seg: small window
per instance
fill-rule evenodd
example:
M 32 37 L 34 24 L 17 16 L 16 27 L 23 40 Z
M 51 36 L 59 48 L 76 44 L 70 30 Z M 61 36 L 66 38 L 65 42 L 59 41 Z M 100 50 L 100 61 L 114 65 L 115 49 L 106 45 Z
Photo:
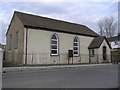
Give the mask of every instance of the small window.
M 113 42 L 116 44 L 114 45 L 118 45 L 118 42 L 117 41 Z
M 10 34 L 9 41 L 9 50 L 11 50 L 12 42 L 12 34 Z
M 95 52 L 94 54 L 94 49 L 92 49 L 91 52 L 91 56 L 94 56 Z
M 77 37 L 75 37 L 73 41 L 73 52 L 74 56 L 79 56 L 79 38 Z
M 54 34 L 53 36 L 52 34 L 51 43 L 51 55 L 58 55 L 58 38 L 56 34 Z
M 19 48 L 18 47 L 18 30 L 15 34 L 15 49 Z

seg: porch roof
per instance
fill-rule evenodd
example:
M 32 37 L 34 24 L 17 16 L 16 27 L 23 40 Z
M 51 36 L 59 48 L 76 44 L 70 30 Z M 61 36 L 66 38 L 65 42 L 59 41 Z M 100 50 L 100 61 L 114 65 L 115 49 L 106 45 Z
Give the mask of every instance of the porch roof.
M 99 48 L 103 41 L 105 39 L 110 49 L 111 49 L 111 47 L 107 39 L 105 38 L 107 37 L 101 36 L 99 37 L 95 37 L 89 46 L 88 49 L 92 49 Z

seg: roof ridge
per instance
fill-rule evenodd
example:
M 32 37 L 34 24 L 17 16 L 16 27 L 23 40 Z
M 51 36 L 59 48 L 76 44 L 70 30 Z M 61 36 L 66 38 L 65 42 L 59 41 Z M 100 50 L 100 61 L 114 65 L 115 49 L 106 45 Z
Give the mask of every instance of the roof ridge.
M 91 29 L 89 28 L 85 25 L 74 23 L 62 20 L 55 19 L 47 17 L 39 16 L 40 15 L 31 14 L 23 12 L 15 11 L 14 14 L 18 16 L 18 17 L 21 21 L 23 23 L 24 27 L 29 28 L 39 29 L 43 28 L 48 30 L 48 29 L 52 31 L 54 30 L 60 32 L 58 31 L 63 32 L 67 32 L 77 34 L 85 35 L 94 37 L 99 36 L 98 34 Z
M 51 18 L 38 15 L 34 14 L 31 14 L 23 12 L 15 11 L 15 13 L 26 14 L 27 15 L 39 17 L 48 19 L 57 21 L 67 23 L 76 25 L 83 26 L 89 28 L 85 25 L 76 23 L 67 21 L 62 20 L 58 19 Z

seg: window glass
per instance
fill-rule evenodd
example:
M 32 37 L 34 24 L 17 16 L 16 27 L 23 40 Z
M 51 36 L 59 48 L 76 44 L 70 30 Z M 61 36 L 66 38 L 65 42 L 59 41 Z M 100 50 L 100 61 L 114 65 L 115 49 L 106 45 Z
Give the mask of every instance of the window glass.
M 56 34 L 54 34 L 53 36 L 52 34 L 51 43 L 51 55 L 58 55 L 58 38 Z
M 52 53 L 53 54 L 57 54 L 57 50 L 52 50 L 51 54 Z
M 52 40 L 52 44 L 57 44 L 57 41 Z
M 74 56 L 79 56 L 79 38 L 77 37 L 75 37 L 73 41 L 73 52 Z
M 94 50 L 92 50 L 92 54 L 94 57 Z

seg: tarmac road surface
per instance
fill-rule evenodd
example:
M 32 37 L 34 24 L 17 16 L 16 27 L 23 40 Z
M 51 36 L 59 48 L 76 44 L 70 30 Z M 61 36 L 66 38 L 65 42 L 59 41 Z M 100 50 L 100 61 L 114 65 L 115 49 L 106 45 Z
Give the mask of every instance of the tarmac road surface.
M 57 69 L 45 70 L 34 72 L 29 72 L 11 73 L 7 73 L 3 74 L 3 79 L 2 77 L 3 83 L 3 88 L 118 88 L 118 66 L 116 65 L 100 65 L 98 66 L 90 66 L 92 67 L 87 66 L 83 66 L 76 68 L 67 68 Z

